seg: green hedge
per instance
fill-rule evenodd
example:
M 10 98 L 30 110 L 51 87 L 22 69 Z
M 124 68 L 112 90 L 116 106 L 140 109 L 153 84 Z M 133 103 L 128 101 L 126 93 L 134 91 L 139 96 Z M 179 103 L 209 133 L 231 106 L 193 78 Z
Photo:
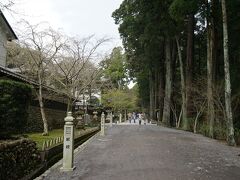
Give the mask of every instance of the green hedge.
M 27 121 L 28 113 L 28 109 L 31 98 L 32 90 L 31 86 L 30 86 L 26 84 L 9 80 L 0 80 L 0 138 L 8 134 L 15 133 L 21 133 Z

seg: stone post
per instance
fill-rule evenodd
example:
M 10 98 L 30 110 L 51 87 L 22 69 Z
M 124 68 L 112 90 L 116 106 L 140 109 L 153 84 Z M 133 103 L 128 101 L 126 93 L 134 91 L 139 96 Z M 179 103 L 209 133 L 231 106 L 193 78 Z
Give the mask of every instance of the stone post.
M 120 113 L 119 116 L 119 123 L 122 123 L 122 113 Z
M 124 121 L 127 122 L 127 110 L 124 110 Z
M 113 125 L 113 115 L 111 111 L 110 113 L 110 127 L 114 126 Z
M 67 115 L 67 117 L 63 120 L 65 121 L 64 130 L 64 138 L 63 155 L 63 165 L 61 169 L 61 171 L 72 171 L 76 168 L 74 166 L 73 168 L 74 148 L 74 127 L 73 122 L 74 118 L 72 116 L 72 112 L 68 112 Z
M 101 136 L 103 136 L 105 135 L 105 116 L 104 112 L 102 112 L 101 117 L 101 134 L 100 132 Z

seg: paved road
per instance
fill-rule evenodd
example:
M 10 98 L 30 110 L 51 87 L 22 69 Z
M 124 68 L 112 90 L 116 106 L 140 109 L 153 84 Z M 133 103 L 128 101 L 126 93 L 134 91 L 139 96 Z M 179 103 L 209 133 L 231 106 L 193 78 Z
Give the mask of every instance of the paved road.
M 62 180 L 66 180 L 70 179 L 77 180 L 176 180 L 210 179 L 217 180 L 240 180 L 240 148 L 231 147 L 227 146 L 223 143 L 198 135 L 187 132 L 150 125 L 133 126 L 121 125 L 116 125 L 106 131 L 107 135 L 104 137 L 97 136 L 81 151 L 76 153 L 75 160 L 76 170 L 73 172 L 64 173 L 59 171 L 59 167 L 53 168 L 44 179 L 49 180 L 55 179 Z

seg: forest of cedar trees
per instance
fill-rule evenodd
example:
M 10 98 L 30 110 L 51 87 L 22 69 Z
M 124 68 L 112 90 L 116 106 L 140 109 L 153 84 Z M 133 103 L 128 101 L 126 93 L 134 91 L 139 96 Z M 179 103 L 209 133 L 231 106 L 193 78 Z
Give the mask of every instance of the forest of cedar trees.
M 131 0 L 124 0 L 119 8 L 114 11 L 112 15 L 115 21 L 118 26 L 127 59 L 127 66 L 130 75 L 137 83 L 139 87 L 140 102 L 142 109 L 145 109 L 151 119 L 155 120 L 160 124 L 171 127 L 176 127 L 196 133 L 201 133 L 212 138 L 221 139 L 226 139 L 229 145 L 235 145 L 239 143 L 240 129 L 240 0 Z

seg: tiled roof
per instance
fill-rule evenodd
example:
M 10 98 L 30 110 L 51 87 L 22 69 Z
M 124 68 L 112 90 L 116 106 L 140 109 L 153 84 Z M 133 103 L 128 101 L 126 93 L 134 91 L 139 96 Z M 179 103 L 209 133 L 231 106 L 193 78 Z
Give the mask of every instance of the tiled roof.
M 33 85 L 34 87 L 38 87 L 40 85 L 37 82 L 25 76 L 15 72 L 12 72 L 11 69 L 3 67 L 4 66 L 0 66 L 0 77 L 9 77 L 7 78 L 12 79 L 14 80 L 23 82 Z M 57 94 L 63 97 L 67 97 L 66 94 L 65 94 L 50 87 L 43 85 L 43 88 L 48 91 L 52 93 Z
M 31 84 L 35 86 L 38 86 L 38 83 L 28 78 L 27 77 L 17 73 L 11 71 L 11 69 L 3 67 L 4 66 L 0 66 L 0 70 L 1 74 L 5 74 L 3 75 L 10 77 L 12 79 L 19 80 L 17 81 L 28 82 L 26 83 Z

